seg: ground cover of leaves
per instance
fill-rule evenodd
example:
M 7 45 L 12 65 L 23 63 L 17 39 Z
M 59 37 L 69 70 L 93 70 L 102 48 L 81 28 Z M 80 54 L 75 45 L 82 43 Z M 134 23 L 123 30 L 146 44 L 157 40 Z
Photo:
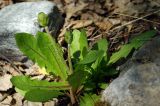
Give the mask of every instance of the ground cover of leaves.
M 152 29 L 156 29 L 160 34 L 160 19 L 159 21 L 160 16 L 159 16 L 155 14 L 151 14 L 147 15 L 149 13 L 140 14 L 137 16 L 131 16 L 124 14 L 120 14 L 116 13 L 116 14 L 113 12 L 114 8 L 108 8 L 103 4 L 105 4 L 105 0 L 93 1 L 95 0 L 83 0 L 84 2 L 81 0 L 49 0 L 56 3 L 60 11 L 64 17 L 65 18 L 65 22 L 57 38 L 59 43 L 65 48 L 66 48 L 66 44 L 64 41 L 64 36 L 63 36 L 67 29 L 76 29 L 85 28 L 87 32 L 87 35 L 90 46 L 91 46 L 99 39 L 104 38 L 108 39 L 110 43 L 109 50 L 111 52 L 118 51 L 122 44 L 124 44 L 128 43 L 130 38 L 143 32 Z M 7 57 L 2 58 L 4 59 L 0 59 L 0 106 L 22 106 L 20 105 L 29 106 L 52 106 L 57 102 L 57 98 L 52 101 L 44 103 L 35 103 L 24 100 L 24 98 L 20 95 L 14 91 L 13 87 L 10 81 L 11 76 L 19 75 L 23 74 L 32 76 L 34 78 L 51 80 L 55 80 L 53 78 L 44 75 L 42 70 L 35 64 L 34 64 L 30 61 L 15 62 L 7 59 Z M 13 0 L 15 1 L 9 0 L 1 0 L 0 3 L 0 9 L 8 5 L 18 2 L 18 0 Z M 112 82 L 113 78 L 108 78 L 108 82 Z M 23 2 L 24 1 L 30 1 L 28 0 L 19 0 L 19 1 Z M 58 101 L 61 102 L 61 100 Z

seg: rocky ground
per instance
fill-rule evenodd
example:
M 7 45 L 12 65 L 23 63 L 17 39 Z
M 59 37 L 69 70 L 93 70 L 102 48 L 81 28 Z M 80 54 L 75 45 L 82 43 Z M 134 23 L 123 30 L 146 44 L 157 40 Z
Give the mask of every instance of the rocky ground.
M 87 32 L 88 40 L 91 46 L 97 39 L 105 38 L 110 41 L 110 46 L 109 51 L 112 52 L 119 50 L 122 44 L 125 44 L 129 42 L 130 38 L 145 31 L 153 29 L 157 30 L 157 37 L 148 44 L 150 46 L 145 46 L 137 53 L 135 53 L 136 59 L 140 53 L 139 57 L 146 56 L 149 61 L 145 62 L 129 60 L 129 64 L 125 65 L 125 70 L 117 79 L 112 82 L 112 79 L 110 79 L 110 85 L 103 94 L 102 100 L 106 102 L 112 106 L 144 106 L 142 105 L 149 106 L 159 106 L 160 104 L 157 98 L 160 93 L 160 78 L 159 80 L 160 73 L 160 69 L 158 60 L 160 60 L 159 52 L 160 46 L 159 47 L 160 23 L 160 4 L 159 0 L 101 0 L 49 0 L 55 4 L 48 3 L 47 0 L 0 0 L 0 58 L 0 106 L 44 106 L 54 106 L 57 101 L 56 99 L 52 101 L 44 103 L 35 103 L 24 100 L 23 97 L 14 91 L 10 79 L 12 76 L 17 75 L 24 74 L 41 79 L 47 78 L 46 76 L 40 73 L 40 68 L 36 65 L 26 59 L 19 51 L 15 44 L 14 37 L 14 33 L 23 31 L 28 32 L 34 34 L 39 30 L 43 30 L 36 23 L 36 14 L 41 11 L 48 13 L 52 18 L 53 24 L 50 25 L 50 30 L 53 30 L 53 34 L 57 37 L 58 41 L 61 45 L 65 47 L 64 37 L 63 36 L 67 29 L 84 28 L 88 31 Z M 28 3 L 31 1 L 44 1 L 42 4 L 38 2 L 32 3 Z M 24 2 L 24 4 L 15 4 L 20 2 Z M 141 57 L 139 60 L 143 60 Z M 55 7 L 56 4 L 58 8 Z M 144 103 L 144 101 L 148 101 Z
M 136 52 L 134 53 L 133 57 L 124 64 L 121 70 L 123 70 L 118 78 L 113 81 L 110 85 L 103 93 L 103 98 L 102 96 L 103 101 L 107 101 L 111 106 L 158 106 L 160 105 L 160 103 L 157 97 L 159 97 L 160 95 L 160 48 L 160 40 L 159 36 L 155 38 L 147 43 L 141 48 Z

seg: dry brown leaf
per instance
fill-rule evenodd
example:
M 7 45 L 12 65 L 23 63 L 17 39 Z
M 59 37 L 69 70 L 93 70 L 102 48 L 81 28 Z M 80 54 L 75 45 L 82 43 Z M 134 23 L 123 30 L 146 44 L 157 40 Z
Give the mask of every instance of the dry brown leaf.
M 63 30 L 62 28 L 61 32 L 58 37 L 58 43 L 61 44 L 62 44 L 62 43 L 64 40 L 64 35 L 68 28 L 70 28 L 73 24 L 74 23 L 70 23 L 66 22 L 64 25 Z
M 59 37 L 58 40 L 59 44 L 63 44 L 62 43 L 64 39 L 64 35 L 67 29 L 71 28 L 72 26 L 73 29 L 78 28 L 80 28 L 88 26 L 94 22 L 91 20 L 75 20 L 77 21 L 66 22 L 64 26 L 65 26 L 62 30 L 60 34 L 59 33 Z
M 74 20 L 74 25 L 72 27 L 73 29 L 85 27 L 90 25 L 94 22 L 91 20 L 76 20 L 75 22 Z
M 3 68 L 5 71 L 10 73 L 15 76 L 15 75 L 19 75 L 19 74 L 11 65 L 7 64 L 8 65 L 3 66 Z
M 108 11 L 106 11 L 102 9 L 102 5 L 98 3 L 90 3 L 86 8 L 92 11 L 93 11 L 98 14 L 102 14 L 101 15 L 106 13 Z
M 36 64 L 32 65 L 34 66 L 29 67 L 29 68 L 24 70 L 26 73 L 26 75 L 42 75 L 40 74 L 44 75 L 48 75 L 48 74 L 45 69 L 46 68 L 41 68 Z
M 93 20 L 94 16 L 93 18 L 93 13 L 89 12 L 85 12 L 87 13 L 82 13 L 81 16 L 81 20 Z
M 15 0 L 13 1 L 17 3 L 18 2 L 34 2 L 43 1 L 41 0 Z
M 3 97 L 1 93 L 0 94 L 0 102 L 3 98 Z
M 104 18 L 101 16 L 91 11 L 87 11 L 89 12 L 83 13 L 81 15 L 81 20 L 93 20 L 94 22 L 98 21 L 102 21 Z
M 95 22 L 95 26 L 96 24 L 100 29 L 108 31 L 113 25 L 108 21 L 104 21 L 106 22 Z
M 0 87 L 0 91 L 6 91 L 11 88 L 12 88 L 12 84 L 10 80 L 12 76 L 8 74 L 3 75 L 5 76 L 0 77 L 0 85 L 1 83 Z
M 3 8 L 8 5 L 13 4 L 12 0 L 0 0 L 0 9 Z
M 56 104 L 58 101 L 55 97 L 53 101 L 51 101 L 44 103 L 44 106 L 56 106 Z
M 7 98 L 3 101 L 0 103 L 0 106 L 11 106 L 12 97 L 11 96 L 7 96 Z
M 90 37 L 93 33 L 96 28 L 91 26 L 88 26 L 86 29 L 87 37 Z
M 68 4 L 72 2 L 74 0 L 60 0 L 63 1 Z
M 0 61 L 0 65 L 3 66 L 7 63 L 6 62 L 1 60 Z
M 43 106 L 42 103 L 38 102 L 32 102 L 25 100 L 23 106 Z
M 13 97 L 15 100 L 15 104 L 12 106 L 22 106 L 22 102 L 24 97 L 18 93 L 15 93 L 13 96 Z
M 88 4 L 81 1 L 79 1 L 75 6 L 75 3 L 70 3 L 70 4 L 65 6 L 64 8 L 65 14 L 66 12 L 65 24 L 64 24 L 60 34 L 59 33 L 58 41 L 61 45 L 62 44 L 64 40 L 64 35 L 67 29 L 71 27 L 73 24 L 74 23 L 69 22 L 69 20 L 75 13 L 84 9 L 84 6 L 85 8 Z
M 117 25 L 121 23 L 121 20 L 119 19 L 108 19 L 113 25 Z
M 81 1 L 82 2 L 79 2 L 76 6 L 75 3 L 72 3 L 68 5 L 64 8 L 66 15 L 66 20 L 70 19 L 75 13 L 83 9 L 84 9 L 84 6 L 85 8 L 88 4 L 85 3 Z
M 134 25 L 130 24 L 128 26 L 127 24 L 128 32 L 129 33 L 130 33 L 133 26 Z

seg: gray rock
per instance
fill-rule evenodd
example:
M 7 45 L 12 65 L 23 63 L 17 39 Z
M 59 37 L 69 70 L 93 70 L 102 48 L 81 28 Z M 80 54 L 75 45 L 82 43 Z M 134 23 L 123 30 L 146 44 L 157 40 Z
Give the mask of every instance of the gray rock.
M 47 1 L 43 1 L 39 2 L 27 2 L 19 3 L 12 5 L 6 7 L 1 10 L 0 11 L 0 58 L 2 55 L 10 59 L 14 60 L 18 60 L 21 58 L 22 54 L 17 47 L 15 41 L 14 34 L 20 32 L 25 32 L 33 34 L 36 34 L 36 32 L 42 30 L 42 28 L 40 28 L 37 22 L 37 16 L 39 12 L 43 12 L 47 14 L 49 14 L 50 19 L 50 28 L 48 29 L 52 30 L 54 35 L 56 35 L 58 32 L 63 23 L 63 19 L 54 3 Z
M 103 101 L 112 106 L 160 106 L 160 99 L 159 101 L 160 93 L 160 37 L 158 36 L 151 41 L 146 44 L 138 51 L 134 54 L 133 58 L 126 63 L 123 67 L 124 71 L 122 72 L 120 76 L 111 83 L 108 88 L 106 88 L 102 95 L 102 101 Z

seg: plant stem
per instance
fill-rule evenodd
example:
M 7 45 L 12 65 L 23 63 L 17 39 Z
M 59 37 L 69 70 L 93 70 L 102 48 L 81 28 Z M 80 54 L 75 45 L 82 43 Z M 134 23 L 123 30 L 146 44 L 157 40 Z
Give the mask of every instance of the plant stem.
M 77 96 L 84 87 L 84 85 L 83 85 L 79 87 L 76 92 L 76 94 Z
M 47 34 L 51 35 L 50 31 L 49 30 L 48 26 L 46 26 L 45 28 L 44 26 L 46 33 L 47 31 Z
M 70 74 L 74 73 L 73 72 L 73 68 L 71 59 L 70 48 L 70 44 L 68 44 L 68 61 L 70 70 Z
M 70 44 L 68 44 L 68 60 L 70 73 L 71 75 L 73 72 L 73 68 L 71 58 L 70 48 Z M 75 95 L 72 87 L 71 86 L 69 93 L 70 91 L 70 97 L 72 105 L 76 103 Z
M 76 101 L 74 93 L 72 87 L 69 92 L 70 92 L 70 97 L 72 105 L 76 103 Z

